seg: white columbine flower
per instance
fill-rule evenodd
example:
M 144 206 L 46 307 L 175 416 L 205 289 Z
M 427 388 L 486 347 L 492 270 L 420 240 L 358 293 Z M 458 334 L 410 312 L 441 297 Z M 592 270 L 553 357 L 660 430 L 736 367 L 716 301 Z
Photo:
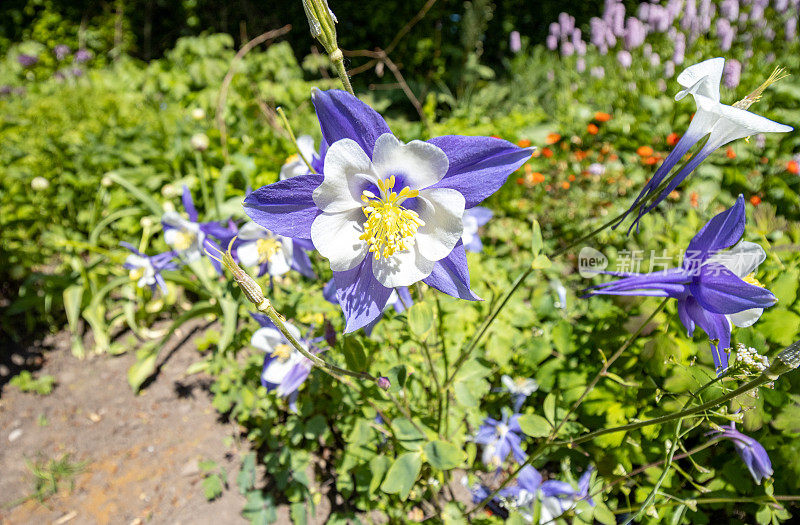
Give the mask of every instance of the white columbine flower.
M 242 264 L 246 266 L 266 266 L 266 273 L 272 276 L 281 276 L 290 270 L 293 251 L 293 245 L 291 239 L 274 234 L 265 228 L 253 222 L 248 222 L 241 227 L 238 234 L 238 239 L 242 242 L 237 248 L 237 255 Z
M 287 158 L 280 171 L 279 179 L 283 180 L 297 176 L 307 174 L 309 171 L 308 167 L 299 154 L 294 154 Z M 316 154 L 313 136 L 305 135 L 301 135 L 297 140 L 297 146 L 300 152 L 308 162 L 312 162 Z
M 203 252 L 203 243 L 205 239 L 205 234 L 201 229 L 199 223 L 188 220 L 175 211 L 168 211 L 162 217 L 162 223 L 164 226 L 164 238 L 166 243 L 177 252 L 179 256 L 187 262 L 192 262 L 200 259 Z
M 462 218 L 465 208 L 465 198 L 458 190 L 434 187 L 448 171 L 449 162 L 445 153 L 435 145 L 417 140 L 404 144 L 387 132 L 376 140 L 371 160 L 355 140 L 343 139 L 331 145 L 325 158 L 324 180 L 313 192 L 313 201 L 323 212 L 312 222 L 311 238 L 318 251 L 329 260 L 333 271 L 343 272 L 355 268 L 367 257 L 372 257 L 372 272 L 376 279 L 387 288 L 408 286 L 429 276 L 433 270 L 435 262 L 447 257 L 461 237 L 463 230 Z

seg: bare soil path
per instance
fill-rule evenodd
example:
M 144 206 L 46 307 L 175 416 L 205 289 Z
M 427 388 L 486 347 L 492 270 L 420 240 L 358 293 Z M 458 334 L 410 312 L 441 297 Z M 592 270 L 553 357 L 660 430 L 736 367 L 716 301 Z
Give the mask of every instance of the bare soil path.
M 14 386 L 5 385 L 0 396 L 0 524 L 51 523 L 117 523 L 226 524 L 247 523 L 240 515 L 245 500 L 236 490 L 235 479 L 245 447 L 234 439 L 239 429 L 221 419 L 211 405 L 208 389 L 209 378 L 201 375 L 185 376 L 186 367 L 201 358 L 190 341 L 175 351 L 155 381 L 140 395 L 134 395 L 126 381 L 126 372 L 135 359 L 135 355 L 111 356 L 93 356 L 81 361 L 70 355 L 68 337 L 60 333 L 49 341 L 53 349 L 43 355 L 42 368 L 33 374 L 38 377 L 46 373 L 55 377 L 56 385 L 51 394 L 44 396 L 22 392 Z M 27 462 L 61 459 L 66 453 L 72 462 L 84 462 L 83 470 L 74 477 L 71 491 L 69 482 L 62 483 L 58 492 L 41 503 L 33 499 L 14 504 L 34 491 L 34 477 Z M 220 498 L 210 502 L 205 499 L 201 485 L 204 475 L 197 464 L 204 460 L 214 461 L 227 472 L 228 487 Z

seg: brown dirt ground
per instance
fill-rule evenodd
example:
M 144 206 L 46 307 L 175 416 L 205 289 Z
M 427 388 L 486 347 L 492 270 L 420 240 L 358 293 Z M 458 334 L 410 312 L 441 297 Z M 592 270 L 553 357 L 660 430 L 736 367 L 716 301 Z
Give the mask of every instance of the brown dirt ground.
M 136 357 L 131 353 L 117 357 L 92 356 L 80 361 L 70 354 L 68 337 L 62 333 L 49 339 L 52 350 L 43 354 L 42 368 L 33 375 L 49 374 L 55 376 L 56 386 L 49 396 L 21 392 L 10 384 L 4 387 L 0 400 L 0 522 L 4 524 L 42 523 L 246 523 L 240 514 L 245 501 L 236 489 L 235 479 L 246 444 L 237 442 L 238 428 L 222 420 L 211 405 L 208 392 L 209 378 L 201 375 L 183 376 L 187 367 L 200 358 L 191 341 L 180 344 L 155 381 L 140 395 L 134 395 L 126 382 L 126 372 Z M 85 468 L 75 478 L 72 490 L 64 482 L 58 493 L 39 504 L 35 499 L 8 506 L 33 491 L 33 477 L 25 461 L 57 459 L 69 453 L 73 461 L 85 462 Z M 214 461 L 227 471 L 229 485 L 221 497 L 211 502 L 206 501 L 201 486 L 203 476 L 196 463 L 205 459 Z

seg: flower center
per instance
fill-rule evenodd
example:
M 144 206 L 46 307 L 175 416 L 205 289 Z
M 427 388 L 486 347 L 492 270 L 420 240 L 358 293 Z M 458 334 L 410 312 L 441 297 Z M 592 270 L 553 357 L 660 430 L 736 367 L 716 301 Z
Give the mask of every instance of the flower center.
M 367 218 L 364 224 L 364 232 L 359 238 L 367 242 L 370 246 L 369 251 L 374 254 L 374 260 L 393 255 L 397 251 L 407 250 L 407 241 L 412 240 L 418 228 L 424 224 L 415 211 L 406 209 L 400 205 L 408 198 L 413 198 L 419 196 L 419 191 L 405 187 L 398 193 L 393 191 L 396 177 L 392 176 L 385 180 L 377 180 L 382 195 L 378 196 L 367 190 L 363 191 L 361 198 L 364 203 L 363 210 Z
M 129 272 L 129 276 L 132 281 L 137 281 L 143 277 L 145 272 L 144 266 L 139 268 L 131 269 Z
M 750 273 L 749 275 L 745 276 L 742 280 L 747 283 L 753 285 L 758 286 L 763 288 L 765 286 L 757 280 L 754 273 Z
M 286 158 L 284 165 L 285 164 L 289 164 L 295 162 L 299 160 L 299 155 L 295 153 Z
M 281 250 L 281 244 L 277 239 L 271 238 L 265 238 L 256 240 L 256 245 L 259 258 L 259 263 L 263 263 L 267 262 Z
M 179 251 L 184 251 L 189 249 L 195 242 L 197 238 L 196 234 L 190 230 L 184 229 L 177 234 L 175 238 L 174 247 Z
M 291 354 L 291 347 L 286 344 L 278 344 L 275 348 L 271 355 L 278 359 L 282 362 L 286 362 L 290 358 Z

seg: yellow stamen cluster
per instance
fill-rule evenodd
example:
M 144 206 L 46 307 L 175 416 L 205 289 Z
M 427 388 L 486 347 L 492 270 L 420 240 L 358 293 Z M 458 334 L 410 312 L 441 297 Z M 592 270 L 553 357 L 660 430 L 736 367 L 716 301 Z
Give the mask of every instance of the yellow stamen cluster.
M 733 104 L 733 107 L 746 110 L 754 103 L 760 99 L 766 89 L 772 84 L 790 75 L 786 72 L 785 68 L 776 68 L 768 78 L 756 89 L 743 99 Z
M 282 249 L 281 242 L 273 238 L 264 238 L 256 240 L 256 245 L 259 258 L 259 263 L 263 263 L 267 262 Z
M 286 344 L 280 344 L 275 347 L 275 349 L 270 356 L 275 357 L 282 362 L 286 362 L 290 358 L 292 350 L 290 346 Z
M 363 210 L 367 218 L 364 224 L 364 232 L 359 238 L 367 242 L 370 246 L 369 251 L 374 254 L 374 259 L 378 260 L 381 256 L 388 257 L 399 251 L 407 250 L 407 241 L 412 240 L 418 228 L 424 224 L 415 211 L 404 208 L 400 205 L 405 199 L 417 197 L 420 191 L 405 187 L 398 193 L 393 191 L 396 177 L 392 176 L 385 180 L 378 180 L 381 196 L 377 196 L 368 190 L 363 191 L 361 198 L 364 203 Z
M 284 164 L 289 164 L 299 160 L 300 159 L 299 155 L 295 153 L 291 155 L 286 159 Z
M 197 235 L 193 232 L 189 230 L 182 230 L 175 236 L 174 248 L 179 251 L 184 251 L 190 248 L 196 241 Z
M 145 272 L 145 268 L 144 267 L 140 267 L 140 268 L 131 269 L 129 272 L 129 278 L 133 281 L 137 281 L 143 277 Z
M 757 280 L 754 273 L 752 273 L 743 278 L 743 281 L 749 284 L 761 287 L 763 288 L 765 286 Z

